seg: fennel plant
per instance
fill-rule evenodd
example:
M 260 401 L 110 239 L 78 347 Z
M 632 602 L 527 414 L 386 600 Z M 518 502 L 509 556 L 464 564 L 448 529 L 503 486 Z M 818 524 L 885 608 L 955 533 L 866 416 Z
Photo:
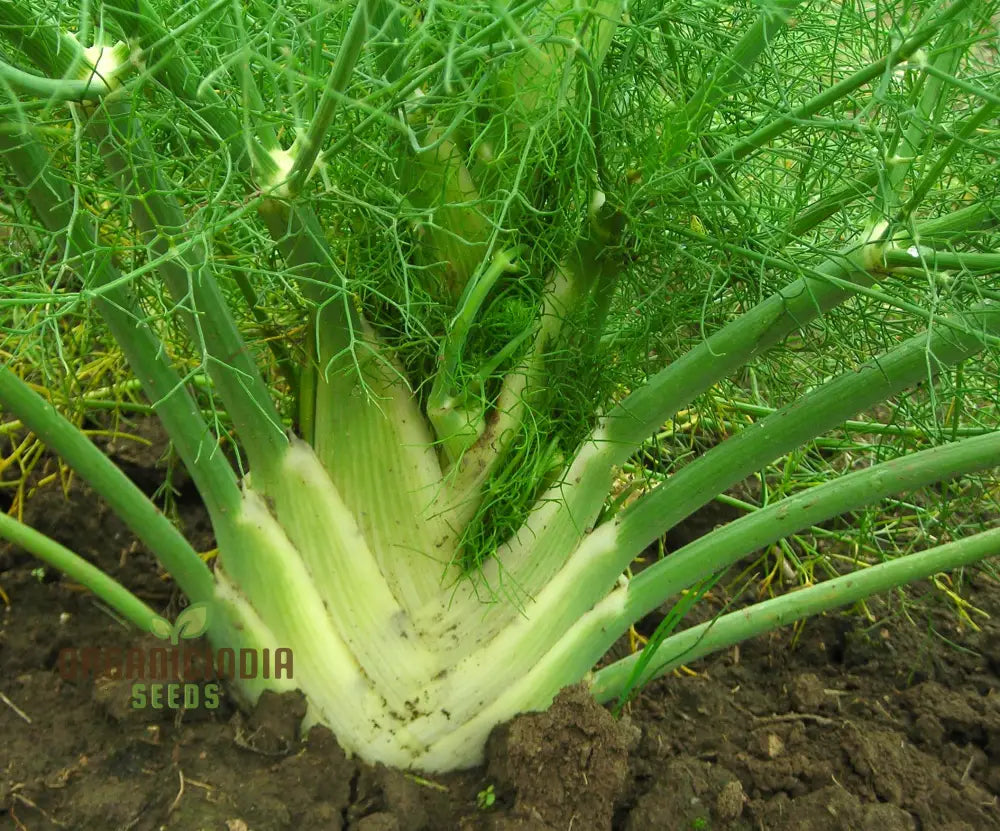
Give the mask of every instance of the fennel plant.
M 390 765 L 434 771 L 476 764 L 492 727 L 521 711 L 546 707 L 560 688 L 584 679 L 600 702 L 614 699 L 671 668 L 759 633 L 998 553 L 1000 530 L 988 530 L 875 563 L 657 639 L 654 649 L 593 669 L 629 626 L 666 603 L 683 610 L 730 566 L 756 550 L 879 500 L 1000 465 L 995 410 L 922 435 L 924 446 L 789 495 L 672 552 L 630 579 L 628 566 L 672 528 L 733 485 L 919 384 L 932 395 L 951 366 L 988 375 L 1000 327 L 993 276 L 998 272 L 996 2 L 714 3 L 577 0 L 282 2 L 275 0 L 0 0 L 0 157 L 5 168 L 2 408 L 89 482 L 159 559 L 191 602 L 207 604 L 210 641 L 233 648 L 292 648 L 294 680 L 236 680 L 233 692 L 250 703 L 267 687 L 303 689 L 311 723 L 329 724 L 345 749 Z M 164 428 L 209 511 L 219 550 L 214 569 L 54 403 L 56 389 L 78 390 L 65 331 L 81 324 L 87 338 L 111 338 Z M 803 339 L 833 332 L 828 372 L 796 362 L 782 400 L 633 499 L 613 498 L 624 466 L 678 413 Z M 155 611 L 65 547 L 4 514 L 0 534 L 80 581 L 141 630 L 163 625 Z M 847 362 L 835 332 L 863 319 L 884 333 Z

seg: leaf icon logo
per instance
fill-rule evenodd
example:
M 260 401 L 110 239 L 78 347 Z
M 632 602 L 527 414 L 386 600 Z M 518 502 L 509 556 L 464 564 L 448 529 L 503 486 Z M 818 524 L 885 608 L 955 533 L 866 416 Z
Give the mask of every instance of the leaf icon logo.
M 208 629 L 208 603 L 200 602 L 191 605 L 181 611 L 173 625 L 167 619 L 157 616 L 151 619 L 148 630 L 156 637 L 162 640 L 170 640 L 172 645 L 177 645 L 180 638 L 193 639 L 202 635 Z
M 155 616 L 150 622 L 149 630 L 156 637 L 162 640 L 166 640 L 171 637 L 172 627 L 169 621 L 163 617 Z
M 173 636 L 187 639 L 193 639 L 202 635 L 208 629 L 208 603 L 200 602 L 191 605 L 180 612 L 173 626 Z

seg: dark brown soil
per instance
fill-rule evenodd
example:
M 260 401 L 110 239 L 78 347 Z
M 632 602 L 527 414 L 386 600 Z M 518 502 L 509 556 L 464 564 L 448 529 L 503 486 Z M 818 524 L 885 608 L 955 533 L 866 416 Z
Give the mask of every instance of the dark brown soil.
M 9 598 L 0 630 L 0 830 L 96 829 L 210 831 L 523 829 L 527 831 L 758 829 L 769 831 L 977 831 L 1000 828 L 1000 625 L 982 619 L 982 631 L 959 630 L 955 612 L 935 606 L 937 593 L 925 592 L 919 609 L 901 598 L 871 606 L 879 622 L 828 615 L 797 634 L 789 629 L 720 655 L 649 687 L 620 722 L 578 690 L 566 691 L 548 713 L 522 716 L 494 733 L 485 768 L 430 780 L 348 760 L 327 731 L 314 730 L 302 741 L 296 733 L 302 702 L 293 697 L 265 697 L 255 713 L 244 717 L 225 698 L 215 711 L 132 710 L 117 680 L 64 682 L 55 669 L 59 648 L 92 644 L 130 646 L 138 640 L 85 593 L 12 548 L 0 546 L 0 586 Z M 158 609 L 173 617 L 179 599 L 140 546 L 83 488 L 73 488 L 69 501 L 54 487 L 29 502 L 32 523 L 96 561 Z M 984 573 L 967 573 L 963 591 L 973 604 L 1000 613 L 1000 586 Z M 212 543 L 197 503 L 181 501 L 189 533 L 205 549 Z

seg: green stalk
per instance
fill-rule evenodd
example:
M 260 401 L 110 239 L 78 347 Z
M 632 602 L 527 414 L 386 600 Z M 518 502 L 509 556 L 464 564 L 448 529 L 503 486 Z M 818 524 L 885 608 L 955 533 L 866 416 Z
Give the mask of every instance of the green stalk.
M 179 44 L 180 35 L 189 25 L 189 20 L 172 30 L 168 30 L 158 12 L 147 0 L 120 0 L 122 5 L 106 4 L 104 8 L 161 68 L 160 79 L 179 100 L 200 116 L 197 123 L 200 135 L 215 148 L 226 148 L 239 169 L 246 169 L 251 163 L 263 179 L 277 172 L 270 155 L 278 146 L 273 130 L 261 124 L 256 133 L 244 131 L 234 113 L 210 84 L 200 85 L 200 72 Z M 205 11 L 217 9 L 229 4 L 229 0 L 222 0 L 210 5 Z M 169 55 L 169 60 L 162 62 L 161 50 Z M 200 13 L 191 20 L 201 18 Z
M 975 203 L 947 214 L 920 223 L 917 228 L 914 237 L 918 243 L 922 240 L 932 240 L 936 242 L 947 242 L 978 231 L 997 227 L 1000 223 L 1000 212 L 995 204 L 983 201 Z
M 803 0 L 774 0 L 764 5 L 756 21 L 732 48 L 730 52 L 722 57 L 707 73 L 704 81 L 691 98 L 665 125 L 666 151 L 668 161 L 673 159 L 690 145 L 693 137 L 700 134 L 720 103 L 738 89 L 756 62 L 787 27 L 791 14 Z
M 795 274 L 803 274 L 869 299 L 879 304 L 908 313 L 930 325 L 941 325 L 954 328 L 958 331 L 967 331 L 964 324 L 954 319 L 940 315 L 918 304 L 902 299 L 897 295 L 831 274 L 819 274 L 809 266 L 800 266 L 789 260 L 760 253 L 754 249 L 698 235 L 682 226 L 670 226 L 672 232 L 716 246 L 721 251 L 742 256 L 763 266 Z M 927 275 L 926 268 L 908 267 L 887 267 L 884 255 L 878 255 L 880 261 L 871 265 L 872 271 L 901 276 L 916 276 L 922 279 Z M 972 254 L 969 260 L 990 266 L 994 261 L 991 254 L 977 261 Z M 988 345 L 1000 346 L 1000 338 L 987 334 L 984 338 Z M 880 234 L 884 223 L 869 230 L 871 237 Z M 903 236 L 902 232 L 894 239 L 897 245 Z M 988 297 L 987 290 L 980 288 L 983 297 Z M 919 228 L 914 230 L 914 235 L 919 237 Z M 871 246 L 871 250 L 877 252 L 878 246 Z M 886 245 L 880 249 L 885 252 Z
M 821 314 L 845 301 L 852 293 L 844 286 L 863 285 L 871 280 L 867 272 L 877 263 L 877 247 L 852 247 L 813 270 L 813 275 L 795 281 L 729 324 L 646 381 L 604 416 L 559 484 L 541 498 L 540 503 L 557 503 L 558 509 L 546 507 L 527 519 L 525 531 L 535 541 L 531 548 L 519 545 L 507 553 L 502 566 L 488 562 L 483 570 L 483 579 L 490 585 L 500 584 L 502 567 L 508 582 L 521 587 L 528 597 L 542 587 L 561 566 L 573 547 L 569 542 L 570 527 L 577 543 L 596 520 L 614 477 L 614 467 L 624 462 L 660 425 L 710 387 Z M 835 285 L 820 279 L 825 276 L 842 278 L 845 284 Z
M 298 372 L 291 355 L 272 319 L 260 305 L 260 299 L 243 270 L 236 269 L 232 276 L 248 309 L 264 333 L 267 347 L 271 354 L 276 368 L 287 386 L 291 397 L 297 399 L 299 392 Z M 217 245 L 234 255 L 236 251 L 221 240 L 217 240 Z
M 293 152 L 294 160 L 283 187 L 292 198 L 300 193 L 321 150 L 323 140 L 332 122 L 340 99 L 346 89 L 368 35 L 369 20 L 373 15 L 379 0 L 357 0 L 355 10 L 329 75 L 316 112 L 306 132 L 298 137 Z
M 27 193 L 28 201 L 44 226 L 64 241 L 70 263 L 78 263 L 76 270 L 125 356 L 193 479 L 214 522 L 219 522 L 239 504 L 239 491 L 234 475 L 194 400 L 169 362 L 167 351 L 146 320 L 137 303 L 125 287 L 123 277 L 113 265 L 108 251 L 97 245 L 97 233 L 90 218 L 78 208 L 75 196 L 65 181 L 57 177 L 48 154 L 30 133 L 0 130 L 0 153 L 7 161 Z
M 175 189 L 159 168 L 136 119 L 132 117 L 128 97 L 106 103 L 88 114 L 90 128 L 101 140 L 101 150 L 122 191 L 131 197 L 134 220 L 150 241 L 150 246 L 161 259 L 160 271 L 181 308 L 192 340 L 204 350 L 210 372 L 252 462 L 264 480 L 286 442 L 280 419 L 266 387 L 212 276 L 208 274 L 204 246 L 196 242 L 177 257 L 170 256 L 179 240 L 187 235 L 187 223 L 172 193 Z M 40 34 L 22 35 L 22 48 L 41 62 L 41 69 L 55 74 L 62 67 L 86 66 L 88 61 L 80 44 L 73 37 L 41 28 Z M 124 63 L 119 47 L 104 48 L 115 67 Z M 188 308 L 188 297 L 195 308 Z
M 44 70 L 50 77 L 80 80 L 78 70 L 83 68 L 83 58 L 79 43 L 74 42 L 75 46 L 70 46 L 68 37 L 29 0 L 0 0 L 0 34 L 24 52 L 33 63 Z
M 325 374 L 333 357 L 354 349 L 361 329 L 361 320 L 348 300 L 345 282 L 315 212 L 306 204 L 291 204 L 276 197 L 260 202 L 259 214 L 281 252 L 291 275 L 297 280 L 303 293 L 317 308 L 312 321 L 315 338 L 323 347 L 312 350 L 316 360 L 301 370 L 299 380 L 299 424 L 305 435 L 311 437 L 317 384 L 317 360 Z M 255 131 L 240 128 L 238 119 L 208 84 L 197 84 L 198 70 L 179 47 L 175 47 L 176 60 L 167 67 L 164 82 L 177 97 L 193 108 L 205 108 L 204 119 L 217 126 L 214 132 L 229 142 L 230 152 L 239 169 L 246 171 L 252 166 L 258 181 L 271 182 L 281 174 L 276 158 L 281 152 L 272 129 L 260 123 Z M 118 10 L 118 16 L 144 43 L 165 40 L 170 36 L 157 11 L 145 0 L 124 0 L 134 6 L 134 10 Z M 256 84 L 247 67 L 242 68 L 245 95 L 256 96 Z M 234 25 L 241 29 L 240 10 L 233 8 Z M 244 140 L 250 153 L 241 152 Z
M 957 270 L 990 273 L 1000 271 L 1000 253 L 991 252 L 983 253 L 973 253 L 942 251 L 923 246 L 917 248 L 904 250 L 894 248 L 885 250 L 883 258 L 887 268 L 916 268 L 935 271 L 946 270 Z
M 406 33 L 403 23 L 401 6 L 392 0 L 378 0 L 371 14 L 372 25 L 382 36 L 373 38 L 372 44 L 377 64 L 384 78 L 391 84 L 398 83 L 406 68 L 406 56 L 403 48 L 406 40 Z
M 813 487 L 746 515 L 690 543 L 647 568 L 581 616 L 547 659 L 561 666 L 558 674 L 568 677 L 583 677 L 630 626 L 688 588 L 738 562 L 741 558 L 800 531 L 894 495 L 911 492 L 934 483 L 1000 466 L 1000 431 L 920 451 L 843 476 L 819 486 Z
M 442 585 L 451 585 L 459 576 L 454 566 L 456 534 L 462 526 L 448 500 L 432 436 L 417 399 L 406 384 L 401 367 L 382 356 L 382 349 L 375 333 L 365 324 L 356 350 L 358 367 L 334 368 L 317 386 L 313 444 L 318 456 L 348 508 L 396 600 L 409 614 L 429 602 L 432 606 L 440 602 Z
M 851 203 L 871 195 L 881 176 L 880 168 L 872 167 L 844 187 L 823 196 L 799 215 L 784 229 L 778 234 L 775 248 L 783 248 L 790 242 L 796 240 Z
M 206 601 L 212 598 L 212 577 L 206 566 L 180 533 L 131 480 L 75 427 L 7 368 L 0 366 L 0 401 L 5 409 L 14 414 L 51 450 L 82 476 L 141 540 L 152 550 L 192 601 Z M 71 576 L 84 575 L 89 579 L 81 581 L 101 596 L 114 581 L 90 580 L 98 570 L 82 571 L 71 554 L 52 543 L 43 543 L 43 536 L 26 529 L 17 533 L 32 546 L 40 546 L 46 558 L 57 557 L 51 562 L 58 567 L 69 566 Z M 121 607 L 115 602 L 115 606 L 128 615 L 128 603 Z M 123 600 L 118 591 L 114 596 Z
M 890 217 L 899 206 L 902 189 L 909 173 L 916 169 L 925 149 L 926 143 L 933 138 L 933 130 L 941 121 L 934 117 L 946 101 L 945 94 L 948 88 L 938 78 L 922 73 L 910 93 L 909 122 L 905 129 L 900 131 L 887 150 L 887 165 L 884 187 L 880 189 L 873 213 L 879 217 Z M 941 30 L 933 49 L 929 64 L 949 73 L 956 69 L 965 51 L 967 42 L 963 35 L 969 15 L 965 13 L 952 19 Z
M 524 616 L 512 620 L 503 607 L 489 609 L 476 639 L 465 635 L 461 644 L 447 644 L 453 657 L 460 659 L 457 668 L 486 652 L 507 671 L 507 679 L 525 674 L 578 620 L 610 591 L 629 563 L 662 534 L 732 485 L 857 413 L 885 400 L 926 376 L 930 359 L 935 368 L 960 361 L 983 349 L 982 337 L 944 328 L 914 337 L 857 370 L 843 374 L 757 424 L 751 426 L 691 462 L 663 484 L 587 536 L 563 568 L 538 591 Z M 1000 330 L 1000 306 L 988 303 L 967 313 L 988 331 Z M 501 690 L 488 684 L 485 690 L 473 693 L 470 700 L 492 700 Z M 460 719 L 473 717 L 465 708 L 456 708 Z
M 337 369 L 356 360 L 354 353 L 361 339 L 362 318 L 351 302 L 346 277 L 339 267 L 319 220 L 311 207 L 269 197 L 261 202 L 258 213 L 282 254 L 290 276 L 297 281 L 304 295 L 315 307 L 311 320 L 312 351 L 316 362 L 302 368 L 300 383 L 308 390 Z
M 518 249 L 500 251 L 478 279 L 467 284 L 457 312 L 451 322 L 441 345 L 437 368 L 427 406 L 427 417 L 431 422 L 449 465 L 455 465 L 466 451 L 475 444 L 485 430 L 485 402 L 469 400 L 469 393 L 462 386 L 457 376 L 465 343 L 482 306 L 495 284 L 503 275 L 516 271 L 515 260 L 521 253 Z
M 544 408 L 549 387 L 545 366 L 551 352 L 565 345 L 565 324 L 575 310 L 586 310 L 588 319 L 582 332 L 568 335 L 579 340 L 579 347 L 583 353 L 596 349 L 620 274 L 621 261 L 612 254 L 623 230 L 624 218 L 616 211 L 603 211 L 598 207 L 591 211 L 590 222 L 591 238 L 581 239 L 572 253 L 555 269 L 543 292 L 530 351 L 503 379 L 499 396 L 478 440 L 464 452 L 447 481 L 449 496 L 447 503 L 462 507 L 459 516 L 466 522 L 482 504 L 484 484 L 506 458 L 529 413 Z
M 231 26 L 240 47 L 237 65 L 242 92 L 242 133 L 245 139 L 254 170 L 260 182 L 269 183 L 282 172 L 284 155 L 272 126 L 260 117 L 267 112 L 254 75 L 250 68 L 248 40 L 242 17 L 244 6 L 239 0 L 232 0 L 230 7 Z M 197 89 L 202 89 L 205 85 L 203 80 Z
M 204 352 L 208 371 L 249 455 L 251 465 L 262 479 L 270 476 L 287 442 L 281 420 L 251 352 L 242 337 L 210 268 L 205 245 L 195 240 L 177 256 L 169 256 L 192 232 L 173 194 L 176 189 L 161 169 L 137 120 L 131 116 L 132 105 L 128 98 L 105 104 L 90 116 L 89 128 L 99 139 L 102 154 L 122 193 L 129 195 L 134 222 L 147 238 L 150 249 L 164 259 L 159 270 L 181 311 L 192 341 Z
M 423 137 L 424 146 L 411 152 L 412 148 L 403 148 L 402 180 L 408 201 L 432 214 L 433 219 L 424 230 L 428 236 L 420 247 L 422 259 L 437 281 L 433 288 L 434 295 L 446 302 L 457 302 L 480 267 L 487 253 L 492 229 L 485 213 L 479 185 L 465 161 L 465 154 L 459 144 L 446 136 L 446 129 L 432 122 Z
M 956 0 L 953 4 L 928 22 L 921 21 L 916 30 L 891 53 L 825 90 L 788 114 L 775 118 L 704 162 L 702 167 L 694 176 L 694 182 L 700 182 L 716 175 L 767 144 L 784 132 L 800 125 L 822 110 L 865 85 L 881 77 L 894 67 L 908 60 L 940 30 L 969 6 L 973 0 Z M 692 182 L 686 181 L 675 186 L 678 190 L 690 187 Z
M 118 582 L 90 563 L 57 542 L 0 511 L 0 537 L 24 549 L 34 556 L 65 574 L 71 579 L 85 586 L 98 597 L 141 630 L 147 632 L 152 631 L 152 621 L 160 618 L 153 610 Z
M 519 15 L 507 12 L 503 17 L 507 30 L 526 47 L 516 60 L 508 60 L 501 70 L 497 85 L 499 96 L 511 109 L 508 119 L 514 132 L 522 137 L 539 122 L 539 116 L 547 118 L 574 100 L 577 91 L 571 88 L 573 64 L 578 60 L 588 66 L 591 74 L 603 64 L 620 22 L 626 4 L 621 0 L 547 0 Z
M 315 440 L 316 395 L 322 382 L 318 374 L 328 377 L 333 364 L 354 363 L 354 351 L 361 340 L 362 322 L 349 300 L 346 283 L 315 212 L 307 204 L 291 204 L 280 198 L 266 198 L 259 204 L 259 215 L 282 254 L 289 272 L 297 281 L 303 293 L 317 308 L 310 319 L 315 341 L 309 345 L 313 360 L 301 369 L 298 380 L 299 398 L 298 425 L 310 442 Z M 190 59 L 177 47 L 177 61 L 169 67 L 164 81 L 175 95 L 193 107 L 201 105 L 199 94 L 207 100 L 205 118 L 218 125 L 218 133 L 230 139 L 230 151 L 240 170 L 247 170 L 251 159 L 258 181 L 271 182 L 281 174 L 275 158 L 281 153 L 272 129 L 260 124 L 255 132 L 240 129 L 238 120 L 209 85 L 196 85 L 197 71 Z M 144 0 L 127 0 L 137 5 L 133 16 L 123 13 L 143 39 L 163 39 L 167 30 L 157 12 Z M 255 83 L 245 65 L 243 71 L 245 94 L 254 94 Z M 232 142 L 242 141 L 244 136 L 251 154 L 242 153 Z M 240 27 L 240 10 L 234 7 L 234 25 Z
M 0 79 L 11 91 L 46 98 L 50 102 L 70 100 L 96 100 L 108 94 L 111 88 L 109 82 L 113 79 L 103 79 L 95 75 L 84 80 L 46 78 L 26 72 L 0 60 Z
M 892 397 L 941 367 L 961 361 L 984 348 L 982 336 L 977 332 L 962 333 L 943 327 L 911 338 L 891 351 L 827 383 L 701 455 L 672 476 L 669 480 L 617 516 L 609 528 L 598 532 L 612 536 L 624 562 L 615 572 L 620 574 L 633 556 L 719 493 L 780 456 L 837 426 L 855 414 Z M 979 322 L 986 333 L 1000 332 L 1000 306 L 985 304 L 967 312 L 967 323 Z
M 996 105 L 1000 105 L 1000 95 L 981 86 L 964 80 L 941 70 L 933 64 L 921 66 L 921 70 L 929 75 L 972 95 Z
M 964 119 L 959 130 L 949 144 L 940 154 L 931 167 L 916 184 L 910 197 L 900 209 L 897 221 L 902 222 L 909 220 L 951 163 L 956 153 L 967 145 L 969 139 L 981 127 L 994 118 L 998 108 L 997 104 L 990 102 L 980 107 L 970 116 Z
M 1000 555 L 1000 529 L 993 529 L 967 538 L 893 560 L 778 597 L 686 630 L 666 640 L 638 683 L 642 685 L 676 667 L 740 642 L 799 620 L 852 604 L 879 593 L 992 557 Z M 589 689 L 600 704 L 618 696 L 629 678 L 638 656 L 631 656 L 594 673 Z
M 928 435 L 927 429 L 915 426 L 909 427 L 896 424 L 886 424 L 865 420 L 849 420 L 843 422 L 842 429 L 848 432 L 875 435 L 900 436 L 915 439 L 926 439 Z M 734 409 L 753 416 L 768 416 L 776 412 L 777 408 L 737 400 L 727 397 L 717 396 L 714 401 L 718 406 Z M 954 427 L 950 431 L 952 438 L 977 436 L 993 431 L 984 427 L 959 427 L 956 432 Z M 742 428 L 743 424 L 737 421 L 727 421 L 717 422 L 713 419 L 711 423 L 725 426 L 727 430 L 737 424 Z M 705 421 L 704 416 L 699 421 Z
M 796 280 L 721 329 L 655 375 L 613 408 L 603 420 L 601 428 L 594 433 L 594 440 L 617 446 L 612 464 L 622 463 L 635 447 L 675 413 L 684 408 L 700 394 L 735 371 L 794 331 L 843 302 L 851 295 L 848 291 L 815 278 L 807 277 Z M 866 284 L 871 278 L 854 250 L 838 261 L 831 260 L 814 270 L 818 273 Z
M 582 256 L 573 258 L 564 266 L 556 269 L 543 294 L 531 349 L 521 362 L 504 377 L 496 403 L 476 442 L 467 448 L 447 477 L 447 504 L 458 506 L 462 528 L 481 505 L 483 486 L 506 456 L 527 415 L 547 389 L 544 368 L 546 357 L 562 331 L 570 309 L 588 300 L 588 291 L 599 281 L 593 275 L 603 273 L 592 261 Z
M 877 271 L 903 267 L 982 270 L 1000 269 L 1000 256 L 992 254 L 941 252 L 922 247 L 915 253 L 872 242 L 862 245 L 851 245 L 810 271 L 810 276 L 798 279 L 729 324 L 651 378 L 607 414 L 604 427 L 594 433 L 593 440 L 619 443 L 622 451 L 614 453 L 614 464 L 620 464 L 636 446 L 694 398 L 793 332 L 848 299 L 854 292 L 865 293 Z M 985 203 L 916 225 L 914 238 L 958 234 L 995 219 L 995 209 Z M 783 267 L 776 258 L 768 258 L 768 265 Z M 786 270 L 796 270 L 793 265 L 785 265 Z

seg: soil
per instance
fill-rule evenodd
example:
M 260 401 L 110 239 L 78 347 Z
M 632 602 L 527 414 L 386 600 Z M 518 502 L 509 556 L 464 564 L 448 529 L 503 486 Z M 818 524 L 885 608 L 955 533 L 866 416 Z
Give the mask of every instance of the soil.
M 770 831 L 969 831 L 1000 828 L 1000 585 L 985 572 L 966 571 L 962 593 L 970 602 L 995 616 L 966 628 L 933 590 L 868 605 L 869 619 L 836 614 L 750 642 L 650 685 L 618 721 L 578 689 L 566 690 L 547 713 L 524 715 L 494 731 L 483 768 L 447 776 L 422 777 L 348 760 L 327 730 L 297 735 L 303 702 L 296 696 L 265 696 L 253 714 L 242 715 L 224 694 L 216 709 L 131 709 L 125 682 L 107 676 L 92 680 L 63 680 L 56 668 L 60 648 L 88 645 L 127 647 L 146 642 L 120 624 L 87 593 L 13 548 L 0 546 L 0 586 L 9 599 L 0 626 L 0 831 L 70 829 L 220 831 L 405 831 L 466 829 L 548 831 L 747 829 Z M 85 487 L 74 485 L 66 498 L 58 486 L 42 490 L 27 504 L 29 521 L 94 561 L 170 618 L 181 600 L 149 555 Z M 182 489 L 178 501 L 188 534 L 201 550 L 211 549 L 211 533 L 196 500 Z M 159 485 L 159 475 L 113 445 L 110 448 L 149 493 Z

